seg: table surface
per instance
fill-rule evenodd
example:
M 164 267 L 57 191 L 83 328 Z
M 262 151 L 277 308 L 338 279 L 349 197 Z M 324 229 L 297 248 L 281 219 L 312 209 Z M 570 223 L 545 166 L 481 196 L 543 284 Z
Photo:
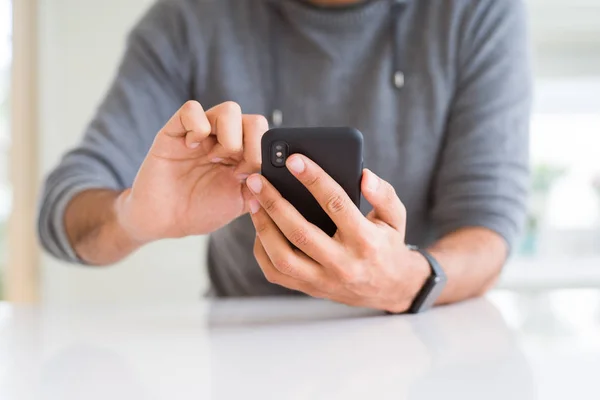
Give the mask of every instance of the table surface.
M 600 399 L 600 291 L 589 289 L 530 293 L 496 292 L 486 298 L 440 308 L 419 316 L 384 316 L 379 313 L 310 299 L 287 298 L 205 301 L 189 307 L 140 308 L 78 307 L 62 309 L 0 305 L 0 400 L 52 399 L 68 400 L 203 399 L 461 399 Z

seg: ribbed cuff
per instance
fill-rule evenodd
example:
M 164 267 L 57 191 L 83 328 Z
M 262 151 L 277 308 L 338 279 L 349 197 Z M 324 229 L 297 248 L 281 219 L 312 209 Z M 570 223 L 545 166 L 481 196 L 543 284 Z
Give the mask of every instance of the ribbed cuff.
M 63 182 L 50 189 L 50 193 L 46 197 L 46 202 L 41 205 L 39 219 L 39 228 L 38 232 L 40 241 L 44 248 L 51 254 L 60 259 L 67 262 L 76 264 L 87 265 L 76 253 L 70 242 L 66 231 L 65 222 L 65 215 L 66 209 L 75 196 L 87 190 L 98 189 L 107 189 L 114 190 L 115 188 L 107 186 L 105 182 L 95 181 L 73 181 L 69 182 Z

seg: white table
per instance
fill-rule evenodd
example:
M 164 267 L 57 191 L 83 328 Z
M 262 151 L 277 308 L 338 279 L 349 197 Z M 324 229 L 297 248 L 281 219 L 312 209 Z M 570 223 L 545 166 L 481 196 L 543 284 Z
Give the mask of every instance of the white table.
M 189 308 L 127 309 L 76 307 L 69 309 L 31 308 L 0 304 L 0 400 L 52 399 L 68 400 L 203 399 L 411 399 L 440 400 L 537 399 L 600 399 L 600 290 L 524 293 L 497 292 L 486 298 L 439 309 L 418 316 L 383 316 L 378 313 L 307 299 L 263 299 L 202 302 Z

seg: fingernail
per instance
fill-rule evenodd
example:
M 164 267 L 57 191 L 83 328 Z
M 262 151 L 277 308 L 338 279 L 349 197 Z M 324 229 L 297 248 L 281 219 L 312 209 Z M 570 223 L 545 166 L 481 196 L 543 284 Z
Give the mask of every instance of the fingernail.
M 249 174 L 239 174 L 235 176 L 237 177 L 236 178 L 241 181 L 245 181 L 249 176 Z
M 296 156 L 288 159 L 287 165 L 288 167 L 293 173 L 298 174 L 302 173 L 305 169 L 305 164 L 303 160 L 298 156 Z
M 260 206 L 259 202 L 255 199 L 251 199 L 250 201 L 249 199 L 249 207 L 251 214 L 255 214 L 259 211 L 260 207 Z
M 200 143 L 198 142 L 193 142 L 189 144 L 189 148 L 191 149 L 195 149 L 199 147 L 200 145 Z
M 213 163 L 219 163 L 223 161 L 223 158 L 220 158 L 216 157 L 218 158 L 214 158 L 210 161 Z
M 253 175 L 246 180 L 247 185 L 252 192 L 256 194 L 258 194 L 261 192 L 263 184 L 261 178 L 257 175 Z
M 380 183 L 380 179 L 373 173 L 369 171 L 369 173 L 367 177 L 367 187 L 369 191 L 376 192 L 379 187 Z

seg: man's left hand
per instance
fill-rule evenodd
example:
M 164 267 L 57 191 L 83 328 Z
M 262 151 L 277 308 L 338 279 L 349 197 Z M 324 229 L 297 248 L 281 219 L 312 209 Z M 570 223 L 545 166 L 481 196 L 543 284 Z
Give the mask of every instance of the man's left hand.
M 430 273 L 428 264 L 420 254 L 409 249 L 405 243 L 406 210 L 392 186 L 368 170 L 364 171 L 361 186 L 364 197 L 373 207 L 373 211 L 365 217 L 351 200 L 341 186 L 315 163 L 302 155 L 297 154 L 290 157 L 287 162 L 288 169 L 311 193 L 337 226 L 337 231 L 332 238 L 307 220 L 263 177 L 255 174 L 248 178 L 247 185 L 255 197 L 248 202 L 257 235 L 253 253 L 268 281 L 319 298 L 324 298 L 353 306 L 373 308 L 393 312 L 403 312 L 407 310 Z

